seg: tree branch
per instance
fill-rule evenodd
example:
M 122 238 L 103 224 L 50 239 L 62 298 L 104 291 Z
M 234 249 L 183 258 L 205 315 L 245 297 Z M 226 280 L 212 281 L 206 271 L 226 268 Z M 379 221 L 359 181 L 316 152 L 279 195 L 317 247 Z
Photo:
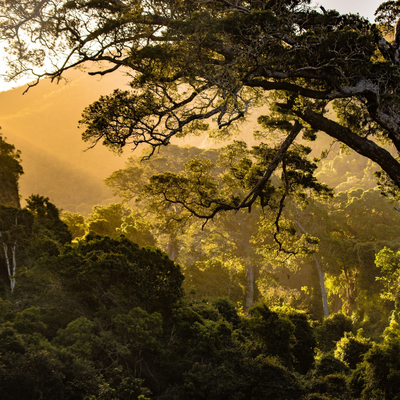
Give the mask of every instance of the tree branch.
M 369 139 L 360 137 L 349 129 L 336 122 L 329 119 L 307 108 L 304 112 L 296 110 L 292 110 L 295 114 L 311 125 L 312 129 L 320 130 L 326 133 L 330 136 L 342 142 L 358 153 L 370 159 L 379 165 L 390 177 L 396 185 L 400 187 L 400 165 L 396 159 L 385 149 L 379 146 Z

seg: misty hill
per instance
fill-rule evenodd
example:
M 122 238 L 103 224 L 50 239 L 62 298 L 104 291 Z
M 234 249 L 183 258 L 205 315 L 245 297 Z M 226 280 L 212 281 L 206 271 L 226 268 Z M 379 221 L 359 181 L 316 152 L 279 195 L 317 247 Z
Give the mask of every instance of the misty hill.
M 119 87 L 123 88 L 126 78 L 123 74 L 102 77 L 92 77 L 79 71 L 74 71 L 68 76 L 69 81 L 57 85 L 48 81 L 43 81 L 23 95 L 24 87 L 0 93 L 0 123 L 3 135 L 22 152 L 23 167 L 25 172 L 20 181 L 20 190 L 23 200 L 31 194 L 40 193 L 65 210 L 88 212 L 93 204 L 106 203 L 112 199 L 112 193 L 103 185 L 103 179 L 116 169 L 121 168 L 130 152 L 120 158 L 101 146 L 85 152 L 87 146 L 81 139 L 81 131 L 77 126 L 82 110 L 101 95 L 111 93 L 114 88 Z

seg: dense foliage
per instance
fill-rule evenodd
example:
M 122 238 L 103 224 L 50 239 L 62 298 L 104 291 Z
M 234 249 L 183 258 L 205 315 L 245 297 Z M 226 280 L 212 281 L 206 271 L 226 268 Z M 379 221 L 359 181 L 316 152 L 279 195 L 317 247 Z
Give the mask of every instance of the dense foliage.
M 351 318 L 340 311 L 323 320 L 317 310 L 322 300 L 310 292 L 316 290 L 310 278 L 306 281 L 309 286 L 300 296 L 292 296 L 296 289 L 283 283 L 274 267 L 283 266 L 279 256 L 275 262 L 267 248 L 274 243 L 251 239 L 252 231 L 259 230 L 261 236 L 265 235 L 265 220 L 258 214 L 237 214 L 234 219 L 221 216 L 201 230 L 197 222 L 188 220 L 181 226 L 179 235 L 168 227 L 168 218 L 148 200 L 140 195 L 153 168 L 132 157 L 126 169 L 115 172 L 107 182 L 126 199 L 138 199 L 137 204 L 118 203 L 95 207 L 89 216 L 64 212 L 61 221 L 59 211 L 48 199 L 38 195 L 30 196 L 24 209 L 0 205 L 2 243 L 14 248 L 17 267 L 13 276 L 7 276 L 4 256 L 1 263 L 3 289 L 0 301 L 0 393 L 3 399 L 142 399 L 278 399 L 394 399 L 398 397 L 397 378 L 400 373 L 398 346 L 400 342 L 397 283 L 399 265 L 396 241 L 387 241 L 389 229 L 396 235 L 398 223 L 393 220 L 391 205 L 375 191 L 359 189 L 341 193 L 328 204 L 309 199 L 309 208 L 302 210 L 293 205 L 285 209 L 285 218 L 294 218 L 320 237 L 318 258 L 323 262 L 330 309 L 344 310 Z M 312 260 L 311 252 L 287 259 L 286 271 L 304 281 L 307 262 Z M 178 171 L 190 155 L 201 156 L 198 149 L 172 147 L 167 159 Z M 169 249 L 171 236 L 178 240 L 177 257 L 183 265 L 183 269 L 153 244 Z M 132 172 L 145 178 L 124 186 Z M 160 154 L 156 159 L 162 168 L 164 155 Z M 223 150 L 210 152 L 214 160 Z M 199 159 L 208 160 L 206 151 Z M 250 303 L 251 285 L 255 285 Z M 352 276 L 361 278 L 353 283 Z
M 11 144 L 7 142 L 0 134 L 0 180 L 2 183 L 0 191 L 0 203 L 11 206 L 18 207 L 20 206 L 18 187 L 18 182 L 19 178 L 23 173 L 23 169 L 21 165 L 20 152 Z
M 73 245 L 65 244 L 57 255 L 47 253 L 37 257 L 33 266 L 19 275 L 17 288 L 12 296 L 6 294 L 0 301 L 1 314 L 0 327 L 0 396 L 6 400 L 35 399 L 137 399 L 258 399 L 273 398 L 282 399 L 353 398 L 368 399 L 379 394 L 386 399 L 395 399 L 398 395 L 396 380 L 400 370 L 398 351 L 400 331 L 394 319 L 383 335 L 383 341 L 374 342 L 364 336 L 361 330 L 354 336 L 355 327 L 350 319 L 342 314 L 334 314 L 321 324 L 312 322 L 306 313 L 287 306 L 273 307 L 264 303 L 251 308 L 247 316 L 240 316 L 232 303 L 226 299 L 188 301 L 182 290 L 183 277 L 178 265 L 169 260 L 164 253 L 151 247 L 140 247 L 123 237 L 115 239 L 90 234 Z
M 378 26 L 358 16 L 311 8 L 309 0 L 268 0 L 259 2 L 197 1 L 99 1 L 5 0 L 0 6 L 0 34 L 8 43 L 10 79 L 33 70 L 49 56 L 55 69 L 35 74 L 59 79 L 66 70 L 91 61 L 92 74 L 107 74 L 124 67 L 132 76 L 129 90 L 118 89 L 89 106 L 83 113 L 84 139 L 93 145 L 100 142 L 118 152 L 126 145 L 150 144 L 141 158 L 152 162 L 144 165 L 137 156 L 129 159 L 127 167 L 112 174 L 106 181 L 123 202 L 94 206 L 91 215 L 64 212 L 61 221 L 58 208 L 42 195 L 30 196 L 24 209 L 0 203 L 0 282 L 0 397 L 6 399 L 176 399 L 239 400 L 256 399 L 399 399 L 400 339 L 399 317 L 400 221 L 391 204 L 375 190 L 369 174 L 375 167 L 365 163 L 353 179 L 342 156 L 345 146 L 370 159 L 383 170 L 375 171 L 381 191 L 396 197 L 400 186 L 400 164 L 393 154 L 400 151 L 399 106 L 400 27 L 390 44 L 385 38 L 400 10 L 396 1 L 384 2 L 377 11 Z M 172 137 L 205 132 L 217 139 L 230 138 L 250 110 L 257 110 L 259 127 L 254 133 L 254 146 L 238 140 L 218 149 L 179 148 L 169 144 Z M 0 139 L 0 169 L 16 183 L 22 171 L 17 150 Z M 322 132 L 345 145 L 331 157 L 327 151 L 314 158 Z M 338 193 L 316 179 L 317 175 L 336 188 Z M 333 176 L 333 171 L 346 173 L 346 180 Z M 168 145 L 169 152 L 156 153 L 155 149 Z

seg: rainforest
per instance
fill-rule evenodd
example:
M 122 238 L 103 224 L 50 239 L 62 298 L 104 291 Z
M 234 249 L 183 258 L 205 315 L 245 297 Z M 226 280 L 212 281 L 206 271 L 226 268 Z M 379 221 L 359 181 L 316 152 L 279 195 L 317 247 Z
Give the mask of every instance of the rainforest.
M 400 399 L 400 85 L 400 1 L 386 1 L 376 9 L 375 24 L 357 14 L 344 14 L 313 5 L 309 0 L 213 1 L 187 0 L 5 0 L 0 6 L 0 37 L 7 53 L 7 79 L 12 81 L 28 75 L 32 80 L 24 87 L 0 93 L 0 355 L 0 398 L 7 400 L 137 400 Z

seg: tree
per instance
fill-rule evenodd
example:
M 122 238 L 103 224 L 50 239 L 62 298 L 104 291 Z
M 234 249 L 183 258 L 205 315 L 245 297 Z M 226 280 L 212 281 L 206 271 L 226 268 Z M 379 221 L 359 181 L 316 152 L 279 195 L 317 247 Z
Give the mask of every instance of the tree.
M 282 168 L 286 177 L 285 162 L 296 138 L 302 130 L 305 138 L 314 140 L 319 129 L 382 167 L 381 180 L 391 185 L 400 187 L 400 164 L 381 142 L 387 142 L 395 152 L 400 150 L 399 105 L 398 100 L 399 34 L 391 44 L 384 37 L 383 27 L 391 26 L 400 13 L 397 3 L 390 1 L 383 3 L 377 10 L 378 27 L 357 15 L 341 15 L 333 10 L 315 10 L 310 5 L 310 0 L 267 0 L 263 2 L 194 1 L 179 3 L 167 0 L 142 3 L 133 0 L 111 1 L 49 1 L 24 0 L 4 2 L 1 7 L 0 26 L 1 38 L 8 43 L 9 59 L 8 77 L 13 79 L 31 71 L 38 79 L 46 76 L 57 80 L 69 69 L 90 62 L 93 74 L 103 75 L 124 68 L 132 75 L 131 90 L 117 90 L 111 95 L 102 97 L 84 111 L 82 122 L 87 128 L 82 137 L 92 145 L 101 142 L 118 152 L 126 145 L 150 144 L 153 148 L 168 144 L 172 137 L 208 129 L 208 119 L 215 118 L 219 136 L 224 135 L 257 106 L 270 103 L 270 115 L 261 118 L 266 126 L 282 133 L 273 157 L 267 157 L 247 192 L 238 197 L 234 194 L 223 196 L 217 188 L 208 193 L 201 205 L 203 218 L 211 218 L 218 211 L 247 208 L 267 195 L 268 182 L 274 169 Z M 47 72 L 39 71 L 45 59 L 53 60 Z
M 190 159 L 195 158 L 209 159 L 215 161 L 218 154 L 218 150 L 204 150 L 191 146 L 181 147 L 171 144 L 168 148 L 158 152 L 152 156 L 151 162 L 141 162 L 144 158 L 148 157 L 149 153 L 148 149 L 143 150 L 141 156 L 130 156 L 124 168 L 114 172 L 105 181 L 107 186 L 111 188 L 114 194 L 118 195 L 124 202 L 129 202 L 134 203 L 134 208 L 140 211 L 145 210 L 147 219 L 152 221 L 153 228 L 155 229 L 158 237 L 158 246 L 163 247 L 172 260 L 178 261 L 182 239 L 180 237 L 194 221 L 187 221 L 187 214 L 180 213 L 177 206 L 158 201 L 154 201 L 143 193 L 143 187 L 148 183 L 151 176 L 168 171 L 174 173 L 178 173 L 183 169 L 183 165 Z
M 93 232 L 99 235 L 104 236 L 118 236 L 117 229 L 120 228 L 123 222 L 123 219 L 129 215 L 129 210 L 120 203 L 112 203 L 111 205 L 105 206 L 98 205 L 93 208 L 93 211 L 86 221 L 87 227 L 89 232 Z
M 70 242 L 72 238 L 67 226 L 60 218 L 59 212 L 58 208 L 45 197 L 38 195 L 32 195 L 26 200 L 27 204 L 26 208 L 34 217 L 35 223 L 33 227 L 33 231 L 36 241 L 41 242 L 41 244 L 37 243 L 38 251 L 41 245 L 43 247 L 47 246 L 47 252 L 54 255 L 59 253 L 62 245 Z
M 20 208 L 18 180 L 23 173 L 23 169 L 21 165 L 20 151 L 16 150 L 14 145 L 7 143 L 0 134 L 0 180 L 2 184 L 0 192 L 0 203 L 4 205 Z
M 63 211 L 61 217 L 62 221 L 66 224 L 72 236 L 72 239 L 77 239 L 75 238 L 81 237 L 85 235 L 85 231 L 86 225 L 85 217 L 79 213 L 72 213 L 67 211 Z
M 0 245 L 2 249 L 0 255 L 0 259 L 4 265 L 10 283 L 11 293 L 15 288 L 17 274 L 26 269 L 32 268 L 36 260 L 46 254 L 55 256 L 59 254 L 63 245 L 71 241 L 71 235 L 66 225 L 59 219 L 59 211 L 56 206 L 49 201 L 49 199 L 38 195 L 33 195 L 26 199 L 27 205 L 24 209 L 8 206 L 0 205 Z M 1 271 L 0 276 L 5 274 Z
M 60 254 L 46 256 L 37 261 L 35 267 L 28 272 L 32 280 L 39 279 L 43 281 L 43 298 L 52 297 L 54 310 L 59 307 L 69 313 L 88 316 L 99 315 L 106 319 L 117 310 L 123 310 L 128 311 L 135 307 L 139 307 L 148 312 L 158 311 L 169 313 L 174 304 L 180 301 L 183 295 L 181 287 L 183 276 L 178 265 L 169 260 L 167 256 L 159 250 L 149 246 L 140 248 L 129 240 L 123 237 L 112 239 L 108 237 L 101 237 L 92 233 L 87 235 L 75 245 L 66 245 Z
M 1 259 L 7 272 L 5 275 L 2 267 L 2 274 L 0 275 L 8 277 L 11 292 L 13 292 L 15 288 L 16 282 L 17 266 L 19 263 L 26 264 L 26 252 L 29 241 L 32 237 L 33 217 L 28 210 L 14 207 L 8 207 L 0 204 L 0 231 Z M 23 256 L 21 257 L 17 252 L 17 248 L 23 248 Z
M 250 216 L 243 212 L 229 216 L 220 214 L 209 225 L 202 229 L 195 223 L 191 225 L 185 236 L 181 252 L 182 258 L 188 264 L 185 270 L 186 276 L 186 287 L 193 289 L 200 295 L 225 296 L 231 300 L 243 304 L 244 311 L 247 313 L 257 299 L 259 293 L 257 280 L 260 270 L 265 269 L 268 263 L 257 254 L 257 248 L 252 242 L 252 236 L 261 217 L 258 212 L 253 212 Z
M 358 365 L 352 377 L 351 384 L 361 399 L 377 398 L 392 399 L 397 399 L 399 396 L 399 391 L 397 383 L 400 376 L 400 364 L 398 354 L 400 350 L 400 331 L 398 323 L 392 320 L 389 326 L 384 330 L 382 343 L 374 343 L 372 347 L 364 356 L 364 362 Z
M 333 199 L 325 203 L 309 198 L 307 208 L 302 210 L 294 207 L 290 204 L 286 207 L 286 216 L 294 221 L 307 232 L 319 239 L 316 253 L 312 255 L 319 263 L 323 272 L 331 312 L 337 312 L 341 310 L 363 326 L 370 335 L 380 332 L 385 326 L 375 326 L 384 320 L 383 315 L 387 315 L 391 311 L 380 298 L 381 283 L 375 279 L 381 275 L 375 264 L 375 255 L 385 246 L 398 249 L 398 237 L 400 233 L 400 217 L 398 213 L 394 212 L 393 203 L 386 198 L 381 196 L 378 189 L 363 190 L 359 188 L 338 193 Z M 306 260 L 310 265 L 311 260 Z
M 288 316 L 269 309 L 265 304 L 260 304 L 250 309 L 251 318 L 245 321 L 245 325 L 252 334 L 254 338 L 254 343 L 258 348 L 259 352 L 268 355 L 278 357 L 286 367 L 292 367 L 293 363 L 293 349 L 296 343 L 296 338 L 294 334 L 295 330 L 295 326 Z
M 316 329 L 316 333 L 318 344 L 318 346 L 322 351 L 327 352 L 331 350 L 335 347 L 335 343 L 338 341 L 344 336 L 345 332 L 351 332 L 353 328 L 352 322 L 350 318 L 341 313 L 332 314 Z
M 103 236 L 108 236 L 112 238 L 117 238 L 122 234 L 128 239 L 140 246 L 151 245 L 155 245 L 155 239 L 151 231 L 151 225 L 148 221 L 144 219 L 141 213 L 135 210 L 131 209 L 128 205 L 120 203 L 112 203 L 107 206 L 99 205 L 94 206 L 91 214 L 86 218 L 79 213 L 62 212 L 61 220 L 66 224 L 74 239 L 82 238 L 86 234 L 91 232 Z
M 195 166 L 217 164 L 210 172 L 213 179 L 220 179 L 225 166 L 231 164 L 237 151 L 245 152 L 245 142 L 235 142 L 226 148 L 204 150 L 189 146 L 181 147 L 171 145 L 153 155 L 151 161 L 140 162 L 148 154 L 148 150 L 143 151 L 141 157 L 135 156 L 130 157 L 124 168 L 116 171 L 106 179 L 106 184 L 125 201 L 134 202 L 133 207 L 139 210 L 151 219 L 156 233 L 158 246 L 165 249 L 170 258 L 181 263 L 185 269 L 186 278 L 185 282 L 186 288 L 196 292 L 196 297 L 207 296 L 226 296 L 235 302 L 243 302 L 245 313 L 251 308 L 258 295 L 257 277 L 264 272 L 271 259 L 270 253 L 263 259 L 257 252 L 257 246 L 251 241 L 263 216 L 257 209 L 250 215 L 244 211 L 230 215 L 218 214 L 211 223 L 201 229 L 198 221 L 178 205 L 165 202 L 162 196 L 147 196 L 159 191 L 161 176 L 167 174 L 178 179 L 184 174 L 183 170 L 188 165 Z M 98 210 L 109 209 L 103 206 L 95 209 L 89 220 L 98 220 Z M 243 169 L 242 165 L 235 165 L 236 174 L 240 175 Z M 171 189 L 170 193 L 179 192 L 177 196 L 182 196 L 184 188 L 179 191 Z M 90 224 L 89 229 L 101 234 L 100 230 L 94 229 L 96 225 Z M 266 235 L 265 229 L 258 235 L 264 239 Z M 246 275 L 247 284 L 243 281 Z M 233 176 L 227 176 L 231 181 Z M 272 230 L 269 226 L 268 233 Z M 214 286 L 209 282 L 215 282 Z
M 93 207 L 93 211 L 88 217 L 86 221 L 86 231 L 95 233 L 102 236 L 109 236 L 113 238 L 117 238 L 122 234 L 128 239 L 141 246 L 155 244 L 155 240 L 151 231 L 151 224 L 144 219 L 140 212 L 131 209 L 127 206 L 121 203 L 112 203 L 107 206 L 98 205 Z
M 394 309 L 398 313 L 400 304 L 399 305 L 400 296 L 399 289 L 400 285 L 399 274 L 399 264 L 400 252 L 395 253 L 394 251 L 386 247 L 384 247 L 376 256 L 375 262 L 377 267 L 381 270 L 381 276 L 378 276 L 376 279 L 383 282 L 384 286 L 381 292 L 381 297 L 385 300 L 387 300 L 394 303 Z
M 345 331 L 345 336 L 340 339 L 337 343 L 335 353 L 335 357 L 346 363 L 351 369 L 355 369 L 359 363 L 363 361 L 363 357 L 366 352 L 373 346 L 369 338 L 364 338 L 362 329 L 357 332 L 357 336 L 355 336 L 351 333 L 346 333 Z

